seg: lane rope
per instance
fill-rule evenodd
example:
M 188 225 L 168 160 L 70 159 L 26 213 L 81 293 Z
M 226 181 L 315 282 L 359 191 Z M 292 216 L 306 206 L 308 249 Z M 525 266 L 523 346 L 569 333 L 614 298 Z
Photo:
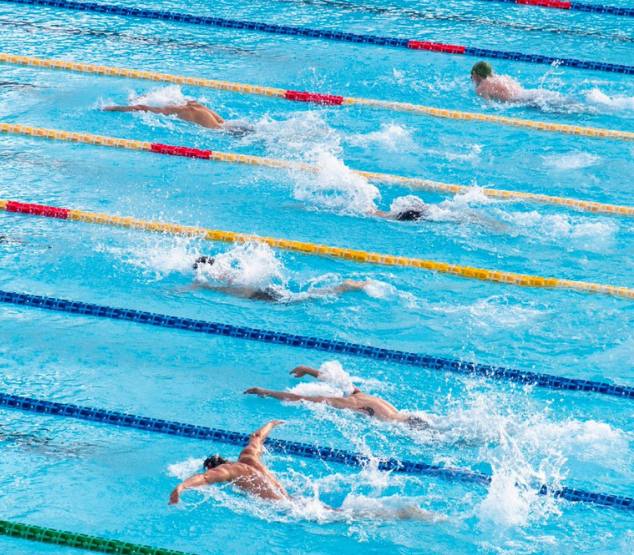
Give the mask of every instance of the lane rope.
M 35 542 L 51 544 L 94 552 L 116 555 L 192 555 L 179 551 L 147 546 L 111 539 L 77 533 L 4 520 L 0 520 L 0 535 Z
M 347 260 L 354 262 L 404 267 L 411 267 L 474 280 L 531 288 L 556 289 L 588 294 L 602 294 L 625 299 L 634 299 L 634 289 L 610 285 L 556 278 L 547 278 L 498 270 L 491 270 L 409 257 L 389 255 L 359 250 L 315 244 L 306 242 L 240 233 L 133 218 L 108 215 L 79 210 L 26 203 L 0 199 L 0 211 L 40 216 L 75 221 L 201 238 L 210 241 L 233 243 L 259 242 L 277 249 L 311 255 Z
M 224 81 L 167 74 L 157 72 L 137 70 L 90 64 L 0 53 L 0 63 L 107 76 L 121 77 L 171 83 L 278 98 L 294 101 L 330 106 L 363 106 L 376 109 L 409 113 L 446 119 L 476 122 L 493 123 L 518 128 L 561 133 L 569 135 L 629 141 L 634 141 L 634 133 L 625 131 L 544 122 L 515 118 L 430 107 L 408 103 L 351 97 L 345 97 L 337 95 L 292 90 Z
M 82 302 L 0 290 L 0 303 L 37 308 L 44 310 L 132 322 L 170 329 L 183 330 L 212 335 L 338 354 L 428 369 L 439 372 L 447 372 L 464 376 L 492 380 L 503 380 L 530 386 L 537 386 L 561 391 L 593 393 L 619 398 L 634 399 L 634 387 L 550 375 L 433 356 L 352 343 L 220 323 L 145 312 L 131 309 L 117 308 Z
M 64 417 L 95 422 L 119 427 L 137 429 L 149 432 L 229 444 L 243 447 L 249 442 L 249 435 L 240 433 L 128 414 L 106 410 L 42 400 L 0 393 L 0 407 L 31 413 Z M 408 474 L 431 476 L 454 482 L 472 483 L 487 487 L 491 482 L 491 477 L 486 474 L 468 469 L 427 464 L 391 458 L 383 459 L 379 458 L 376 462 L 379 470 Z M 366 456 L 340 449 L 328 448 L 292 441 L 268 438 L 265 443 L 266 447 L 272 451 L 356 467 L 364 467 L 372 461 Z M 541 495 L 546 495 L 575 502 L 582 502 L 626 510 L 634 510 L 634 499 L 626 497 L 574 489 L 566 487 L 558 489 L 550 488 L 544 483 L 537 492 Z
M 589 4 L 571 1 L 553 0 L 485 0 L 483 1 L 531 6 L 535 6 L 545 8 L 550 8 L 591 13 L 596 13 L 634 17 L 634 9 L 630 8 L 607 5 L 593 4 Z
M 94 135 L 95 134 L 62 131 L 17 124 L 0 123 L 0 133 L 4 133 L 24 136 L 141 151 L 213 161 L 296 170 L 315 173 L 319 173 L 323 170 L 318 166 L 305 163 L 248 155 L 156 143 Z M 557 206 L 598 214 L 605 214 L 634 217 L 634 207 L 539 194 L 486 188 L 482 188 L 480 193 L 489 197 L 504 200 L 510 200 Z M 406 177 L 390 174 L 360 170 L 349 170 L 371 181 L 393 186 L 401 186 L 417 190 L 453 195 L 466 193 L 473 190 L 473 187 L 432 181 L 420 178 Z
M 553 65 L 623 74 L 634 74 L 634 66 L 574 59 L 496 50 L 434 42 L 336 31 L 270 24 L 266 23 L 196 15 L 186 13 L 128 7 L 103 3 L 79 2 L 68 0 L 0 0 L 6 3 L 57 8 L 157 20 L 259 32 L 292 36 L 299 36 L 360 44 L 370 44 L 461 55 Z

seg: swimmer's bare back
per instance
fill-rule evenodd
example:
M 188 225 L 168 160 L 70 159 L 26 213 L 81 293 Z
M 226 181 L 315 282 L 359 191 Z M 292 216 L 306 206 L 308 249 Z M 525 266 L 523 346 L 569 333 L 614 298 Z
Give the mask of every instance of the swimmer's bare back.
M 289 495 L 274 475 L 261 461 L 263 445 L 273 428 L 284 423 L 279 420 L 273 420 L 250 435 L 248 444 L 241 452 L 237 462 L 227 462 L 201 474 L 196 474 L 178 485 L 172 492 L 170 496 L 169 504 L 177 504 L 180 500 L 180 495 L 185 491 L 191 488 L 220 483 L 230 483 L 245 491 L 263 499 L 276 501 L 286 499 L 291 499 Z
M 142 111 L 165 115 L 175 115 L 180 119 L 211 129 L 218 129 L 226 122 L 218 114 L 202 104 L 196 101 L 188 101 L 186 105 L 178 106 L 153 107 L 140 104 L 129 106 L 112 106 L 104 108 L 104 111 L 131 112 Z

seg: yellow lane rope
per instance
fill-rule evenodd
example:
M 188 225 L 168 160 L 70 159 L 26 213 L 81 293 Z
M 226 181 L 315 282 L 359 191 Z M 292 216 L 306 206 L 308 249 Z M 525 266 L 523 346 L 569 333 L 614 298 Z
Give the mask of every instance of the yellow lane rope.
M 317 173 L 321 171 L 318 166 L 303 163 L 239 154 L 159 145 L 148 142 L 100 136 L 92 134 L 62 131 L 23 125 L 1 123 L 0 133 L 4 133 L 81 143 L 193 157 L 216 161 L 309 171 Z M 479 190 L 486 196 L 500 199 L 525 201 L 548 205 L 562 206 L 588 212 L 634 217 L 634 207 L 601 203 L 576 199 L 538 194 L 484 188 Z M 356 170 L 350 170 L 371 181 L 394 185 L 399 185 L 419 190 L 450 194 L 460 194 L 473 190 L 473 187 L 437 182 L 419 178 L 405 177 L 389 174 Z
M 561 133 L 571 135 L 634 141 L 634 133 L 623 131 L 535 121 L 515 118 L 430 107 L 408 103 L 349 97 L 337 97 L 342 105 L 357 105 L 386 110 L 419 114 L 446 119 L 493 123 L 520 128 Z M 286 98 L 288 93 L 293 92 L 284 89 L 191 77 L 89 64 L 0 53 L 0 62 L 17 65 L 47 68 L 110 76 L 125 77 L 209 88 L 281 98 Z M 316 93 L 307 93 L 308 97 L 335 98 L 331 95 L 323 95 Z
M 634 289 L 609 285 L 527 275 L 510 272 L 484 269 L 400 256 L 396 256 L 290 240 L 183 225 L 96 213 L 86 211 L 22 203 L 8 200 L 0 200 L 0 209 L 8 212 L 37 215 L 76 221 L 202 238 L 211 241 L 233 243 L 258 242 L 277 249 L 359 262 L 395 266 L 419 268 L 470 279 L 527 287 L 559 289 L 585 293 L 600 293 L 623 298 L 634 299 Z

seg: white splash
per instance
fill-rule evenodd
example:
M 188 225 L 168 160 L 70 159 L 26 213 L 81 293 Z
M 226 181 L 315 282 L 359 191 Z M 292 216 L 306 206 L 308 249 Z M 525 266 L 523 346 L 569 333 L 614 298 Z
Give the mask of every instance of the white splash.
M 570 152 L 572 153 L 544 156 L 544 166 L 556 169 L 557 170 L 564 171 L 580 169 L 591 167 L 599 164 L 603 159 L 599 156 L 584 152 Z
M 403 150 L 412 148 L 414 144 L 411 131 L 409 129 L 393 123 L 382 123 L 379 131 L 375 131 L 365 134 L 361 134 L 351 135 L 347 140 L 352 145 L 365 147 L 373 145 L 377 145 L 390 152 L 403 152 Z
M 312 396 L 320 396 L 341 397 L 349 395 L 354 391 L 354 385 L 351 376 L 343 368 L 340 362 L 334 360 L 323 363 L 319 369 L 320 374 L 317 381 L 303 382 L 293 387 L 290 391 L 299 395 Z
M 181 106 L 186 104 L 189 99 L 183 95 L 180 86 L 174 85 L 165 87 L 155 88 L 142 94 L 138 94 L 131 92 L 128 99 L 130 105 L 137 104 L 142 104 L 159 107 L 164 106 Z
M 604 93 L 597 86 L 586 94 L 586 101 L 590 104 L 611 111 L 629 111 L 634 110 L 634 97 L 620 96 L 619 95 L 611 97 Z
M 284 284 L 286 280 L 284 267 L 280 260 L 276 258 L 274 251 L 267 245 L 259 243 L 246 243 L 235 247 L 227 252 L 214 255 L 214 265 L 201 264 L 196 271 L 196 280 L 203 283 L 211 281 L 218 281 L 238 287 L 258 289 L 263 289 L 275 282 Z
M 320 207 L 347 213 L 359 213 L 364 214 L 376 210 L 376 203 L 380 198 L 380 193 L 377 187 L 371 184 L 363 177 L 353 172 L 338 158 L 329 152 L 321 150 L 313 150 L 309 156 L 309 161 L 321 168 L 318 174 L 299 173 L 295 175 L 294 198 Z

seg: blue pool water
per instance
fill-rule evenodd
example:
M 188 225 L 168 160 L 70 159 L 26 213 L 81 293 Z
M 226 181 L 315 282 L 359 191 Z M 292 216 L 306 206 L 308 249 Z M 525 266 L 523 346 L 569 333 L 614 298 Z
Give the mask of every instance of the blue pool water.
M 0 464 L 1 518 L 207 555 L 218 553 L 634 553 L 633 513 L 554 500 L 536 495 L 542 483 L 634 497 L 632 401 L 483 382 L 394 364 L 0 305 L 1 391 L 250 433 L 271 418 L 287 420 L 272 436 L 383 456 L 457 466 L 494 474 L 491 489 L 424 477 L 398 476 L 269 453 L 264 459 L 299 500 L 291 509 L 271 508 L 223 487 L 186 493 L 180 507 L 167 507 L 168 492 L 212 451 L 236 457 L 238 448 L 2 410 Z M 457 199 L 368 183 L 348 171 L 352 168 L 632 206 L 633 144 L 357 108 L 325 108 L 212 90 L 0 65 L 0 118 L 6 122 L 317 163 L 324 169 L 318 176 L 10 136 L 0 136 L 1 198 L 270 236 L 517 272 L 632 287 L 634 221 L 527 204 L 492 202 L 476 191 Z M 411 268 L 381 267 L 282 252 L 255 245 L 243 247 L 0 212 L 0 233 L 16 240 L 0 244 L 0 289 L 66 298 L 487 363 L 551 374 L 633 386 L 633 301 L 554 290 L 534 290 L 454 278 Z M 552 122 L 634 131 L 634 83 L 631 77 L 510 62 L 494 62 L 497 72 L 572 99 L 565 107 L 491 106 L 474 96 L 469 78 L 473 58 L 0 4 L 0 51 L 357 97 L 384 99 Z M 471 1 L 434 2 L 337 0 L 189 3 L 147 0 L 145 7 L 628 64 L 633 64 L 634 19 Z M 298 388 L 288 372 L 298 364 L 320 365 L 341 366 L 359 386 L 406 410 L 433 415 L 440 431 L 412 433 L 318 406 L 290 406 L 241 394 L 246 387 Z M 213 107 L 226 119 L 246 119 L 256 132 L 239 139 L 157 115 L 103 113 L 102 106 L 140 101 L 152 104 L 196 99 Z M 220 255 L 240 284 L 276 284 L 292 302 L 269 305 L 191 286 L 194 281 L 208 283 L 214 276 L 190 269 L 197 255 Z M 384 210 L 411 193 L 435 204 L 436 223 L 390 223 L 363 214 L 374 206 Z M 362 517 L 363 507 L 390 509 L 413 505 L 449 516 L 443 523 L 387 522 Z M 373 280 L 369 290 L 334 298 L 313 294 L 346 278 Z M 71 553 L 75 550 L 2 538 L 2 553 Z M 332 519 L 319 502 L 347 508 L 344 519 Z M 325 385 L 307 382 L 297 392 L 323 394 Z

